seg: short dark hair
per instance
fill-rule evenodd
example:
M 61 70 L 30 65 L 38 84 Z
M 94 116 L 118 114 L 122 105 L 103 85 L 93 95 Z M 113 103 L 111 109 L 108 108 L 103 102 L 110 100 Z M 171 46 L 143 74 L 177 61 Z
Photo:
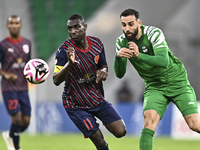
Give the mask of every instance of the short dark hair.
M 84 21 L 84 19 L 82 15 L 78 14 L 74 14 L 70 16 L 68 20 L 72 20 L 79 19 L 79 20 Z
M 20 23 L 21 23 L 21 18 L 17 15 L 12 15 L 8 17 L 7 20 L 7 24 L 9 22 L 11 18 L 18 18 Z
M 137 20 L 139 17 L 139 12 L 134 9 L 129 9 L 131 8 L 125 10 L 121 13 L 120 18 L 123 16 L 125 16 L 125 17 L 130 15 L 134 15 Z

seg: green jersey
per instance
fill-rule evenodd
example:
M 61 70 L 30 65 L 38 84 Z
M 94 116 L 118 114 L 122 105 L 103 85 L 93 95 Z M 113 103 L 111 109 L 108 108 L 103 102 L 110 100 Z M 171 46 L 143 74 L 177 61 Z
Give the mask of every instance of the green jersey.
M 139 54 L 138 58 L 131 57 L 129 60 L 139 74 L 144 80 L 146 89 L 154 87 L 171 87 L 171 89 L 184 86 L 182 85 L 189 85 L 189 82 L 187 78 L 187 73 L 183 64 L 180 60 L 178 60 L 170 50 L 166 41 L 163 32 L 158 28 L 151 26 L 146 26 L 142 25 L 142 35 L 139 40 L 132 42 L 135 42 L 139 49 L 140 54 Z M 127 62 L 127 58 L 123 57 L 124 58 L 118 58 L 116 54 L 115 56 L 114 69 L 115 73 L 118 78 L 122 78 L 126 71 Z M 130 42 L 126 39 L 124 34 L 123 34 L 117 38 L 116 45 L 116 51 L 120 50 L 124 47 L 129 48 L 128 42 Z

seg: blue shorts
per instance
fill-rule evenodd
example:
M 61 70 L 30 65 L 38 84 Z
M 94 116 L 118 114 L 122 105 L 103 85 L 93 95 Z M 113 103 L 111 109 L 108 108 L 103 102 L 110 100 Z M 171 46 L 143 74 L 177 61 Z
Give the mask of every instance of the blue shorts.
M 103 102 L 99 104 L 96 108 L 92 109 L 87 109 L 69 108 L 65 108 L 68 115 L 77 127 L 84 135 L 87 138 L 94 134 L 99 128 L 99 124 L 97 122 L 96 117 L 102 121 L 104 125 L 106 125 L 115 121 L 122 119 L 121 117 L 115 108 L 108 102 L 104 100 Z
M 10 115 L 20 112 L 23 114 L 21 115 L 31 116 L 31 106 L 29 97 L 28 92 L 29 91 L 6 91 L 2 92 L 2 94 L 6 108 L 8 112 Z

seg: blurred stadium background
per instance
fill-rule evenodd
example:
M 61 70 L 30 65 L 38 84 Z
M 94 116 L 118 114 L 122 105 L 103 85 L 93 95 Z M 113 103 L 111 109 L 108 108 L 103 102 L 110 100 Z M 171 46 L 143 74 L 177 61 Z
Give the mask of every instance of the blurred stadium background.
M 113 67 L 115 51 L 115 39 L 122 33 L 119 16 L 122 11 L 127 8 L 134 8 L 140 12 L 140 17 L 143 21 L 143 25 L 152 25 L 161 28 L 164 32 L 171 51 L 184 63 L 188 73 L 189 79 L 196 92 L 197 99 L 200 100 L 199 66 L 200 62 L 200 31 L 199 27 L 200 21 L 199 17 L 200 15 L 200 0 L 108 0 L 0 0 L 0 38 L 1 40 L 9 34 L 6 28 L 6 20 L 10 15 L 15 14 L 21 16 L 23 26 L 21 32 L 22 35 L 28 38 L 32 41 L 32 58 L 36 57 L 44 59 L 49 65 L 51 69 L 51 73 L 47 81 L 40 85 L 30 85 L 30 93 L 32 105 L 32 118 L 30 127 L 27 133 L 44 133 L 79 132 L 69 119 L 62 106 L 61 96 L 63 89 L 63 85 L 57 87 L 53 84 L 52 80 L 55 52 L 59 46 L 68 36 L 66 22 L 69 16 L 74 13 L 79 13 L 84 16 L 88 25 L 87 35 L 92 35 L 98 37 L 104 42 L 109 70 L 109 76 L 106 82 L 104 82 L 105 95 L 106 99 L 115 105 L 126 122 L 129 135 L 139 135 L 142 129 L 143 120 L 142 115 L 142 106 L 141 99 L 144 88 L 143 81 L 129 63 L 127 69 L 127 73 L 123 79 L 117 79 L 114 74 Z M 157 130 L 156 134 L 170 136 L 177 138 L 200 138 L 198 135 L 188 129 L 176 108 L 171 104 L 168 109 Z M 130 84 L 131 89 L 134 93 L 134 102 L 130 104 L 118 105 L 116 101 L 116 91 L 121 84 L 123 80 L 128 80 Z M 10 123 L 9 117 L 6 112 L 1 95 L 0 95 L 0 132 L 9 128 L 8 124 Z M 103 127 L 102 131 L 107 132 Z

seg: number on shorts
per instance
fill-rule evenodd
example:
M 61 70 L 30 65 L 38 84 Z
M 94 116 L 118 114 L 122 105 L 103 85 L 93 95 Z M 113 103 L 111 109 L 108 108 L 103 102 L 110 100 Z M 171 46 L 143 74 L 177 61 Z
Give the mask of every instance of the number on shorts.
M 17 107 L 18 100 L 16 99 L 12 100 L 9 100 L 9 109 L 12 110 L 16 109 Z

